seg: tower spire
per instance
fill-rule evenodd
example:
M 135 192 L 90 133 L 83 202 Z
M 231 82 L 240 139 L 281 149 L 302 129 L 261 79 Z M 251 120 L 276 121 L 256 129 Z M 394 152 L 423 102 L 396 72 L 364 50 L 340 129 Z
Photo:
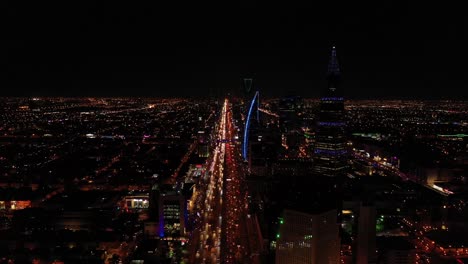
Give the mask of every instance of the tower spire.
M 332 49 L 328 65 L 328 68 L 327 75 L 338 75 L 340 74 L 340 70 L 336 53 L 336 47 L 334 46 L 333 45 Z

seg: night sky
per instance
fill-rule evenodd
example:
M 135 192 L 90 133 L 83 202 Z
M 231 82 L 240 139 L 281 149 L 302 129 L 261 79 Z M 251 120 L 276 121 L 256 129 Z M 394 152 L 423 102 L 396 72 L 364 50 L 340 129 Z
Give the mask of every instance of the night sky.
M 241 76 L 254 76 L 257 87 L 264 96 L 280 96 L 294 94 L 306 97 L 317 97 L 321 88 L 325 86 L 326 66 L 331 46 L 336 45 L 343 74 L 343 86 L 347 98 L 468 98 L 468 68 L 466 64 L 468 26 L 465 8 L 445 1 L 425 1 L 424 5 L 399 1 L 342 1 L 322 1 L 328 4 L 308 0 L 307 4 L 288 1 L 280 2 L 232 1 L 232 5 L 194 1 L 190 4 L 180 1 L 152 1 L 150 5 L 137 1 L 8 1 L 7 30 L 7 69 L 0 95 L 41 96 L 204 96 L 211 94 L 239 91 Z

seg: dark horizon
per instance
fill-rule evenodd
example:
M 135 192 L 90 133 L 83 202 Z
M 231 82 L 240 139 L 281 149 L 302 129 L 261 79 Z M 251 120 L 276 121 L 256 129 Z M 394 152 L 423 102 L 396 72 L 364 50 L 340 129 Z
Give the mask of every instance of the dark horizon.
M 214 6 L 200 3 L 183 9 L 169 4 L 145 6 L 139 3 L 113 2 L 110 6 L 103 3 L 82 3 L 75 5 L 68 3 L 35 3 L 28 5 L 16 2 L 8 4 L 7 70 L 1 96 L 145 96 L 170 97 L 182 95 L 202 97 L 218 91 L 238 91 L 241 77 L 254 75 L 259 90 L 266 96 L 281 96 L 293 94 L 305 97 L 318 97 L 320 89 L 325 86 L 326 65 L 331 47 L 335 44 L 343 73 L 343 86 L 346 98 L 376 98 L 468 99 L 468 89 L 459 89 L 467 82 L 465 61 L 466 31 L 467 21 L 460 8 L 447 5 L 418 5 L 414 3 L 401 4 L 391 1 L 380 3 L 347 3 L 336 5 L 323 3 L 312 7 L 289 4 L 284 5 L 242 4 L 238 7 Z M 435 20 L 432 13 L 438 14 Z
M 204 95 L 194 95 L 177 96 L 173 95 L 169 96 L 157 95 L 84 95 L 37 95 L 1 95 L 0 98 L 67 98 L 134 98 L 142 98 L 146 99 L 150 98 L 159 99 L 189 99 L 191 98 L 196 99 L 209 98 Z M 345 97 L 345 101 L 364 101 L 368 100 L 383 101 L 395 101 L 399 100 L 404 101 L 467 101 L 467 98 L 452 98 L 448 97 L 432 98 L 401 97 L 392 97 L 387 97 L 376 98 L 368 97 L 350 97 Z M 306 97 L 296 94 L 289 94 L 281 96 L 276 96 L 266 95 L 262 94 L 262 98 L 271 99 L 277 99 L 291 97 L 298 97 L 303 99 L 312 100 L 320 100 L 320 96 Z M 221 99 L 231 95 L 229 94 L 226 95 L 210 97 L 216 99 Z
M 42 95 L 38 96 L 32 95 L 1 95 L 0 98 L 31 98 L 29 99 L 36 98 L 42 99 L 43 98 L 65 98 L 70 99 L 75 98 L 79 99 L 88 98 L 131 98 L 152 99 L 150 98 L 159 99 L 196 99 L 209 98 L 204 95 L 200 95 L 192 96 L 194 95 L 177 96 L 147 95 L 149 96 L 141 95 L 143 96 L 137 95 L 64 95 Z M 457 101 L 464 102 L 468 100 L 467 98 L 451 98 L 447 97 L 439 98 L 431 98 L 401 97 L 380 97 L 382 98 L 362 97 L 358 98 L 354 97 L 345 97 L 345 101 L 368 101 L 366 100 L 375 101 L 443 101 Z M 261 94 L 263 99 L 278 99 L 290 97 L 298 97 L 303 99 L 312 100 L 320 100 L 320 96 L 309 97 L 305 97 L 297 94 L 289 94 L 281 96 L 275 96 L 265 95 Z M 223 95 L 221 96 L 216 96 L 210 97 L 213 99 L 221 99 L 227 97 Z M 230 94 L 226 95 L 229 96 Z

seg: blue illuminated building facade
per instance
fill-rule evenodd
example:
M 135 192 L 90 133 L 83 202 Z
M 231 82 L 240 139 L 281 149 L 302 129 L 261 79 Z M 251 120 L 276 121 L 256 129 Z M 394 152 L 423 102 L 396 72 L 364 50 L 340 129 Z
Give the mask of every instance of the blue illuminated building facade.
M 259 118 L 259 109 L 258 111 L 259 103 L 259 93 L 257 90 L 250 104 L 249 111 L 248 109 L 244 130 L 243 142 L 242 149 L 242 154 L 243 158 L 247 161 L 248 159 L 249 139 L 249 134 L 252 116 L 252 114 L 256 114 L 256 118 L 258 122 Z
M 335 46 L 333 47 L 328 66 L 327 77 L 328 85 L 326 90 L 322 91 L 316 133 L 316 139 L 314 151 L 314 169 L 315 173 L 331 177 L 340 176 L 346 174 L 347 166 L 348 152 L 346 147 L 345 128 L 345 120 L 344 99 L 342 91 L 340 87 L 341 79 L 341 74 L 337 58 Z

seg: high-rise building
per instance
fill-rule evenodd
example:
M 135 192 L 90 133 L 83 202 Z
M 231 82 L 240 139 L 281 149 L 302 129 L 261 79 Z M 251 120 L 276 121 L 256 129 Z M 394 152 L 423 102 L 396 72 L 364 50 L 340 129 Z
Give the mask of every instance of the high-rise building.
M 240 89 L 239 97 L 243 103 L 240 105 L 240 109 L 242 113 L 246 114 L 249 108 L 251 100 L 255 95 L 256 92 L 254 84 L 254 79 L 249 74 L 249 76 L 245 78 L 241 78 Z
M 254 86 L 253 82 L 253 78 L 242 78 L 241 83 L 241 95 L 247 99 L 251 97 L 254 92 L 253 88 Z
M 328 84 L 327 89 L 323 90 L 321 95 L 316 134 L 316 139 L 314 151 L 314 171 L 319 174 L 331 177 L 335 177 L 346 174 L 347 166 L 348 153 L 346 148 L 345 127 L 345 116 L 343 92 L 340 86 L 341 80 L 341 74 L 337 58 L 335 46 L 333 47 L 328 66 L 327 76 Z
M 186 200 L 182 193 L 176 190 L 167 189 L 165 190 L 161 190 L 158 197 L 158 213 L 159 237 L 184 237 L 186 230 L 186 215 L 187 211 L 186 204 Z
M 291 97 L 282 98 L 279 103 L 279 125 L 281 133 L 281 143 L 285 150 L 285 156 L 289 158 L 295 158 L 299 156 L 299 148 L 302 141 L 304 137 L 301 131 L 301 119 L 299 115 L 299 111 L 301 98 L 295 96 Z
M 340 247 L 339 228 L 337 222 L 337 213 L 335 209 L 308 213 L 292 210 L 285 210 L 280 225 L 279 233 L 277 234 L 276 255 L 276 264 L 336 264 L 340 263 Z
M 369 264 L 376 263 L 376 211 L 375 206 L 365 203 L 367 204 L 361 204 L 359 208 L 359 212 L 357 222 L 357 234 L 355 244 L 356 242 L 356 264 Z
M 198 131 L 197 138 L 198 142 L 197 147 L 197 151 L 198 157 L 202 158 L 206 158 L 209 156 L 210 150 L 210 143 L 209 134 L 202 130 L 200 131 Z
M 279 134 L 271 131 L 267 129 L 260 127 L 253 131 L 253 132 L 250 136 L 248 154 L 248 163 L 250 174 L 250 176 L 266 176 L 271 174 L 272 170 L 272 165 L 277 159 L 279 148 L 278 142 Z
M 257 134 L 255 133 L 250 133 L 252 129 L 253 130 L 257 130 L 256 127 L 258 128 L 259 122 L 259 93 L 260 92 L 256 91 L 253 98 L 252 98 L 247 111 L 246 112 L 246 116 L 243 136 L 242 153 L 244 160 L 248 161 L 249 159 L 249 154 L 248 156 L 250 146 L 249 143 L 251 135 L 249 134 Z M 255 122 L 252 121 L 255 120 Z

